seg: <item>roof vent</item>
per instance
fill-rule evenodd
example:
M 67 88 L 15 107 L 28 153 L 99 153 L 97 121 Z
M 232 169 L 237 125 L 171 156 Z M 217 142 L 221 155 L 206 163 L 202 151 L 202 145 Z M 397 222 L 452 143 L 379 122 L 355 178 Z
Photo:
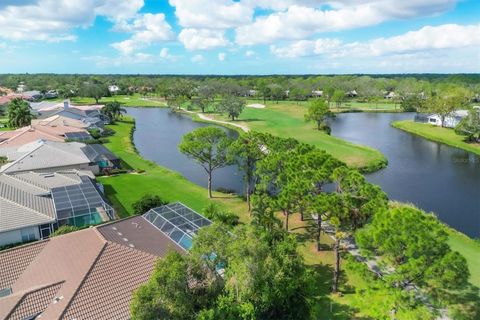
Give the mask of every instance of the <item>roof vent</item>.
M 131 243 L 127 245 L 130 246 L 128 247 L 135 248 L 134 244 Z
M 53 300 L 54 305 L 55 304 L 62 300 L 64 297 L 62 296 L 57 296 L 59 297 L 55 297 Z
M 118 229 L 114 226 L 112 226 L 113 231 L 114 230 L 116 230 Z
M 128 239 L 127 238 L 123 238 L 124 241 L 127 242 L 128 242 Z

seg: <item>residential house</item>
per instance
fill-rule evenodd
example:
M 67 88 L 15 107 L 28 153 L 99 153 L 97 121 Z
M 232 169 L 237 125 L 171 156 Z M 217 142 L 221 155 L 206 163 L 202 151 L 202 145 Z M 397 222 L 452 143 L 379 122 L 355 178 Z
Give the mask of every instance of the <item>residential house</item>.
M 354 89 L 355 90 L 348 91 L 346 94 L 347 97 L 353 98 L 358 96 L 358 94 L 356 90 Z
M 87 125 L 80 121 L 66 118 L 69 121 L 64 121 L 58 116 L 54 116 L 44 120 L 33 120 L 31 125 L 11 131 L 0 131 L 0 148 L 24 145 L 38 140 L 57 141 L 65 141 L 67 133 L 71 134 L 73 133 L 89 135 L 86 129 Z
M 311 95 L 313 97 L 318 98 L 323 96 L 323 91 L 321 90 L 312 90 Z
M 211 224 L 208 220 L 192 210 L 178 203 L 151 210 L 146 214 L 71 233 L 46 240 L 0 252 L 0 318 L 29 319 L 40 316 L 44 319 L 130 319 L 130 304 L 133 292 L 142 284 L 147 282 L 157 260 L 163 258 L 170 250 L 185 254 L 187 249 L 180 244 L 179 239 L 191 238 L 201 227 Z
M 14 173 L 27 171 L 44 172 L 52 172 L 60 170 L 74 169 L 79 170 L 88 170 L 95 174 L 99 174 L 101 170 L 105 169 L 118 168 L 120 164 L 120 160 L 102 145 L 90 144 L 86 144 L 78 142 L 58 142 L 42 140 L 38 140 L 18 147 L 13 146 L 9 147 L 0 148 L 0 156 L 6 157 L 9 162 L 0 167 L 0 173 Z
M 460 121 L 468 115 L 468 110 L 456 110 L 444 118 L 443 121 L 441 116 L 437 114 L 432 114 L 428 115 L 426 121 L 430 124 L 438 126 L 441 126 L 449 128 L 454 128 L 458 125 Z
M 22 92 L 22 96 L 25 100 L 32 101 L 36 101 L 41 99 L 44 97 L 42 93 L 40 91 L 36 90 L 31 90 L 33 91 L 26 91 Z
M 116 94 L 120 91 L 120 87 L 116 85 L 112 85 L 108 86 L 108 89 L 111 94 Z
M 89 172 L 84 172 L 73 170 L 43 173 L 25 172 L 8 175 L 0 173 L 0 246 L 43 239 L 49 237 L 52 232 L 62 225 L 68 225 L 83 226 L 107 221 L 114 218 L 113 210 L 104 200 L 99 190 L 91 179 L 93 175 Z
M 49 118 L 56 115 L 71 119 L 78 120 L 82 121 L 89 129 L 98 129 L 103 130 L 104 126 L 110 123 L 110 119 L 105 115 L 100 112 L 102 105 L 82 106 L 70 106 L 70 102 L 64 100 L 62 108 L 57 108 L 43 111 L 39 112 L 38 119 L 44 119 Z
M 390 92 L 385 92 L 384 94 L 384 98 L 387 99 L 392 100 L 390 99 L 395 99 L 397 96 L 394 91 L 388 91 Z

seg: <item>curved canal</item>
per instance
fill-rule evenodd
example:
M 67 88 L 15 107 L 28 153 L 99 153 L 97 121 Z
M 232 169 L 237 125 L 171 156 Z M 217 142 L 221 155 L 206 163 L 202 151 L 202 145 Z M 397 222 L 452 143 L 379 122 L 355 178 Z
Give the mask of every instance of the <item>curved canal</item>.
M 480 157 L 468 152 L 424 139 L 391 127 L 390 122 L 414 118 L 414 113 L 349 113 L 338 115 L 332 123 L 332 134 L 349 141 L 370 146 L 382 152 L 388 159 L 389 163 L 387 167 L 374 173 L 367 175 L 368 180 L 381 186 L 391 199 L 412 203 L 425 210 L 435 212 L 439 219 L 456 229 L 472 237 L 480 237 Z M 207 124 L 195 122 L 188 116 L 172 113 L 168 109 L 156 108 L 128 108 L 128 114 L 136 118 L 136 130 L 134 136 L 134 142 L 139 152 L 143 157 L 180 173 L 194 183 L 206 187 L 207 177 L 201 166 L 178 151 L 178 145 L 183 135 Z M 213 189 L 224 188 L 233 190 L 239 194 L 243 194 L 243 179 L 236 166 L 230 166 L 215 171 L 213 175 Z M 231 136 L 236 136 L 237 132 L 221 127 Z
M 332 123 L 332 134 L 343 139 L 372 147 L 382 152 L 387 158 L 389 162 L 387 167 L 374 173 L 366 175 L 368 180 L 381 186 L 391 199 L 411 203 L 427 211 L 435 212 L 438 218 L 450 226 L 472 237 L 480 237 L 480 157 L 472 153 L 435 142 L 430 141 L 392 127 L 390 122 L 414 118 L 414 113 L 346 113 L 338 115 Z

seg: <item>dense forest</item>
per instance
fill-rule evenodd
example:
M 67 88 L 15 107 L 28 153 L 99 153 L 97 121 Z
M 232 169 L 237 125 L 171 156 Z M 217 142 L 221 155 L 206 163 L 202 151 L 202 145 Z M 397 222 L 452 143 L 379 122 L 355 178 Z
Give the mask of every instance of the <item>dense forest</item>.
M 65 97 L 78 94 L 81 88 L 87 84 L 116 85 L 120 88 L 119 94 L 126 94 L 134 92 L 149 93 L 155 93 L 162 96 L 167 96 L 169 90 L 178 83 L 187 88 L 197 88 L 202 85 L 207 85 L 217 92 L 226 92 L 239 95 L 254 95 L 264 99 L 266 95 L 271 99 L 305 100 L 314 90 L 323 90 L 327 95 L 330 90 L 342 90 L 346 93 L 355 90 L 359 98 L 365 98 L 382 96 L 387 92 L 395 92 L 400 96 L 415 93 L 431 94 L 453 86 L 459 86 L 466 89 L 474 96 L 480 93 L 480 74 L 459 74 L 453 75 L 431 74 L 383 75 L 281 75 L 256 76 L 174 75 L 109 75 L 49 74 L 5 74 L 0 76 L 0 86 L 16 90 L 19 84 L 24 84 L 27 90 L 37 90 L 41 91 L 56 90 Z

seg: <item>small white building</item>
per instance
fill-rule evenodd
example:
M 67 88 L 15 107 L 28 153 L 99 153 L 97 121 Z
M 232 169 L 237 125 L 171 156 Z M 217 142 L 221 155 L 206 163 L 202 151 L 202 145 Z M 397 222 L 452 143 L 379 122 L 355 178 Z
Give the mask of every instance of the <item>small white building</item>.
M 460 121 L 468 115 L 468 110 L 456 110 L 449 115 L 445 117 L 444 122 L 443 124 L 441 115 L 436 114 L 432 114 L 427 117 L 427 122 L 432 125 L 441 126 L 449 128 L 454 128 L 458 125 Z
M 115 94 L 119 92 L 120 90 L 120 88 L 116 85 L 110 85 L 108 88 L 109 92 L 113 94 Z
M 313 97 L 322 97 L 323 95 L 323 91 L 321 90 L 312 90 L 311 95 Z

